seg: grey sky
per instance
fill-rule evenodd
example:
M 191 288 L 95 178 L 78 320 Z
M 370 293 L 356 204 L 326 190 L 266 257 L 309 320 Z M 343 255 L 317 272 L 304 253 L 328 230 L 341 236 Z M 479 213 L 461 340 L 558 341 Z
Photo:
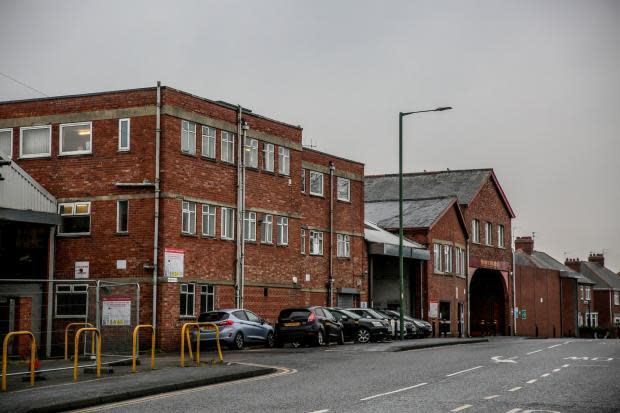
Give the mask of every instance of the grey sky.
M 242 104 L 261 114 L 303 126 L 305 144 L 314 143 L 319 149 L 366 163 L 367 173 L 397 172 L 397 112 L 452 104 L 456 110 L 407 118 L 405 125 L 406 171 L 494 167 L 518 217 L 514 224 L 518 235 L 536 232 L 536 247 L 563 261 L 564 254 L 584 259 L 590 251 L 605 251 L 609 268 L 620 271 L 620 119 L 617 102 L 620 95 L 620 1 L 571 1 L 331 2 L 256 1 L 136 2 L 39 2 L 3 0 L 0 4 L 0 71 L 51 95 L 79 93 L 155 85 L 156 80 L 201 96 Z M 35 93 L 0 76 L 0 100 L 36 97 Z

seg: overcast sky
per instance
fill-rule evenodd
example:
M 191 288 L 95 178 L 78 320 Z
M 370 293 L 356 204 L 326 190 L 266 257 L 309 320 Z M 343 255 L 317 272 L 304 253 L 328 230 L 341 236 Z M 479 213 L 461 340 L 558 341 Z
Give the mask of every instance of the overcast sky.
M 535 233 L 536 247 L 562 261 L 566 255 L 585 259 L 590 251 L 605 252 L 607 267 L 620 271 L 620 45 L 620 1 L 406 1 L 398 2 L 358 1 L 176 1 L 172 2 L 2 1 L 0 5 L 0 71 L 50 96 L 150 86 L 157 81 L 198 95 L 244 105 L 261 114 L 304 127 L 304 144 L 365 163 L 368 174 L 397 172 L 398 112 L 452 105 L 455 110 L 409 117 L 405 123 L 405 170 L 410 171 L 493 167 L 518 217 L 513 224 L 517 236 Z M 0 100 L 31 98 L 41 95 L 0 75 Z

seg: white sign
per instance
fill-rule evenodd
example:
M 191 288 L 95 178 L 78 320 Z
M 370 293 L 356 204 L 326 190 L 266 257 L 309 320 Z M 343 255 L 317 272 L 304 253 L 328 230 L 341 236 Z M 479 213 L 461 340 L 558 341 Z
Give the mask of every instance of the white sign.
M 113 296 L 111 297 L 104 297 L 102 300 L 102 324 L 105 326 L 129 326 L 131 323 L 131 297 Z
M 438 302 L 436 301 L 430 301 L 429 308 L 429 317 L 432 318 L 437 318 L 438 316 Z
M 116 268 L 119 269 L 126 269 L 127 267 L 127 261 L 125 260 L 117 260 L 116 263 Z
M 75 262 L 75 279 L 88 279 L 89 277 L 89 263 L 88 261 L 84 261 L 82 262 Z
M 166 247 L 164 257 L 165 264 L 164 269 L 164 276 L 169 278 L 173 277 L 178 278 L 182 278 L 184 275 L 184 249 L 170 248 Z
M 360 303 L 360 308 L 367 308 L 367 302 L 363 301 L 361 302 Z

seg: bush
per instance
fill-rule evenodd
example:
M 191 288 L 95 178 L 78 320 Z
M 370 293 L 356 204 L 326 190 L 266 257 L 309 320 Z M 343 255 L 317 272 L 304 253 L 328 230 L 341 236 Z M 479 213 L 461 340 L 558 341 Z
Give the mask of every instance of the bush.
M 599 326 L 595 327 L 581 326 L 579 329 L 579 336 L 583 338 L 604 338 L 609 334 L 609 329 L 605 327 L 601 327 Z

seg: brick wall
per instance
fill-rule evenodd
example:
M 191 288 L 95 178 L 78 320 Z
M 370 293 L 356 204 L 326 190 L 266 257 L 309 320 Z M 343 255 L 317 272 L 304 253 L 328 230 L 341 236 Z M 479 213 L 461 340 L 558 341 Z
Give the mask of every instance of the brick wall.
M 517 318 L 517 331 L 520 336 L 555 337 L 560 336 L 560 319 L 561 315 L 560 306 L 560 280 L 558 271 L 523 266 L 517 265 L 516 270 L 516 304 L 520 311 L 526 310 L 526 319 Z

